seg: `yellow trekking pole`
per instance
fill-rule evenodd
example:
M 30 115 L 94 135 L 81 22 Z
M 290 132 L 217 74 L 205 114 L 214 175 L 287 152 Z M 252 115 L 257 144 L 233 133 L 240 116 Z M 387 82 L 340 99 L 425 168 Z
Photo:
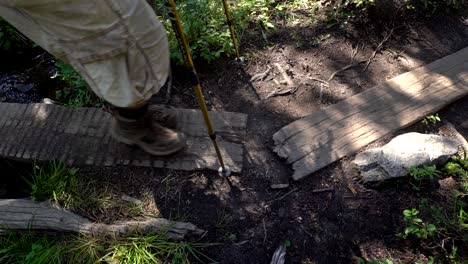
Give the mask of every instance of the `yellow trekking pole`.
M 225 177 L 230 176 L 231 172 L 230 168 L 225 165 L 216 137 L 216 133 L 213 127 L 202 91 L 199 80 L 191 55 L 190 50 L 183 31 L 180 18 L 177 11 L 176 5 L 174 0 L 166 0 L 166 5 L 168 8 L 168 14 L 177 36 L 183 48 L 185 55 L 187 63 L 191 71 L 191 80 L 194 87 L 196 96 L 208 131 L 209 136 L 213 144 L 220 166 L 218 171 L 219 175 Z
M 240 61 L 240 55 L 236 38 L 235 32 L 234 30 L 232 21 L 227 0 L 222 0 L 225 14 L 231 37 L 236 54 L 236 58 L 239 63 Z

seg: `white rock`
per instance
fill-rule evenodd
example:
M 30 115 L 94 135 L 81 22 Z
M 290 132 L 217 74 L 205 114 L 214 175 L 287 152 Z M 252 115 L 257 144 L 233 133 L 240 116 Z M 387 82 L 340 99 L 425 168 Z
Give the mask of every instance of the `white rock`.
M 431 165 L 435 164 L 440 165 L 444 163 L 453 155 L 457 153 L 459 144 L 457 141 L 443 136 L 423 134 L 413 132 L 400 135 L 396 137 L 383 147 L 371 149 L 358 154 L 353 162 L 358 168 L 365 183 L 378 182 L 388 179 L 406 176 L 410 168 L 416 166 Z

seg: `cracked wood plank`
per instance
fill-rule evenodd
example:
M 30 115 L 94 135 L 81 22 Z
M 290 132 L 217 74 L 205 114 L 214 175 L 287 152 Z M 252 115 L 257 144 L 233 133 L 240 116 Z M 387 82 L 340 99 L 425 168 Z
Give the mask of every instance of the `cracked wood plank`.
M 354 154 L 361 148 L 386 135 L 414 123 L 428 115 L 439 110 L 448 104 L 468 94 L 468 47 L 427 65 L 401 75 L 334 105 L 291 123 L 281 129 L 273 135 L 275 146 L 274 151 L 281 157 L 286 159 L 289 164 L 293 164 L 294 173 L 293 179 L 298 180 L 346 156 Z

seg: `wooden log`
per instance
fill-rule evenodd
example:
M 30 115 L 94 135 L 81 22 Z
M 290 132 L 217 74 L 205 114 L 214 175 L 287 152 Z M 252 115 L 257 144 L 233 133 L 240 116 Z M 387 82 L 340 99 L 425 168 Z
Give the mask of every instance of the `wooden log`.
M 130 221 L 121 221 L 111 224 L 94 223 L 85 218 L 57 206 L 50 202 L 37 202 L 27 199 L 0 199 L 0 232 L 7 230 L 51 230 L 65 232 L 74 232 L 96 236 L 103 235 L 111 235 L 124 236 L 129 234 L 134 231 L 145 232 L 164 232 L 169 239 L 179 240 L 183 239 L 186 235 L 191 234 L 202 235 L 205 231 L 190 223 L 173 221 L 162 218 L 147 218 L 141 221 L 132 220 Z

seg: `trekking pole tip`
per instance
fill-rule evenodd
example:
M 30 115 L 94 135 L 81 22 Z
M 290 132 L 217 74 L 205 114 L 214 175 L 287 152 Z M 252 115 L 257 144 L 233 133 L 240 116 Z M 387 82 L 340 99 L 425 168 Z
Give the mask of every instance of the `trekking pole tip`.
M 223 167 L 220 167 L 218 170 L 218 172 L 219 176 L 224 177 L 228 177 L 230 176 L 232 171 L 231 170 L 228 166 L 224 166 L 224 170 Z

